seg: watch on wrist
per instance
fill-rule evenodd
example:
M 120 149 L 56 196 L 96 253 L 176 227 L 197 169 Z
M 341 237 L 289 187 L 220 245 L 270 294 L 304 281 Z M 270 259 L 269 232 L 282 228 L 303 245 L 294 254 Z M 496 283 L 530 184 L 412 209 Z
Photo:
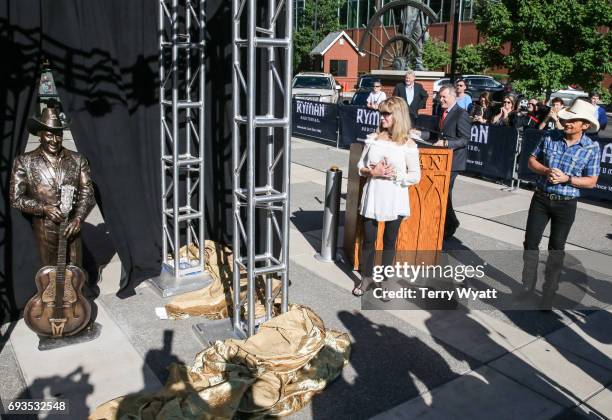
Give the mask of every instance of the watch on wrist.
M 573 177 L 570 175 L 568 175 L 568 181 L 566 183 L 571 186 L 572 184 Z

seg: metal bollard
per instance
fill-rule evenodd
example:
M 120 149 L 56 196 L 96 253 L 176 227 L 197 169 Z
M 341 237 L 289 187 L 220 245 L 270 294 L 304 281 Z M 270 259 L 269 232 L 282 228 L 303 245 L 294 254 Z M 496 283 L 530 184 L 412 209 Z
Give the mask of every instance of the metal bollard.
M 320 253 L 316 254 L 315 258 L 322 262 L 334 262 L 336 258 L 339 216 L 340 199 L 342 176 L 342 172 L 338 167 L 334 165 L 326 173 L 325 201 L 324 210 L 322 236 Z

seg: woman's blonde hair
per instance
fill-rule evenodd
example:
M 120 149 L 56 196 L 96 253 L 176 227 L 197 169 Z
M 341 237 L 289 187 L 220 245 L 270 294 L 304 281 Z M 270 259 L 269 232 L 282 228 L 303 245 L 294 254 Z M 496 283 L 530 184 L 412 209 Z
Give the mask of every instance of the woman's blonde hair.
M 408 140 L 411 127 L 411 123 L 408 110 L 408 106 L 405 100 L 399 97 L 391 97 L 379 103 L 378 110 L 380 113 L 387 112 L 393 116 L 393 125 L 389 133 L 389 134 L 393 141 L 398 143 L 403 144 Z M 379 133 L 383 130 L 382 123 L 382 118 L 377 129 Z

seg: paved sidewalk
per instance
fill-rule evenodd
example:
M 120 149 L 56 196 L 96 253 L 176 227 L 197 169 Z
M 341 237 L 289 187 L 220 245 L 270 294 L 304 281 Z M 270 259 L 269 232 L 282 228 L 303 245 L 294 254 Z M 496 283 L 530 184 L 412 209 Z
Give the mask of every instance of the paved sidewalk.
M 347 178 L 348 151 L 313 141 L 295 138 L 292 146 L 290 260 L 290 301 L 311 306 L 329 327 L 349 332 L 353 346 L 350 364 L 325 391 L 290 419 L 426 418 L 431 419 L 529 419 L 576 418 L 580 414 L 594 418 L 612 418 L 612 313 L 609 307 L 602 311 L 530 312 L 486 310 L 428 310 L 360 311 L 360 301 L 349 293 L 360 276 L 344 263 L 328 264 L 314 260 L 320 245 L 326 169 L 335 163 Z M 153 310 L 166 302 L 145 283 L 136 288 L 135 295 L 121 299 L 114 294 L 120 273 L 113 259 L 102 277 L 97 305 L 103 333 L 95 342 L 87 343 L 101 354 L 79 344 L 65 351 L 37 352 L 22 322 L 1 326 L 0 367 L 4 378 L 0 383 L 0 400 L 4 404 L 13 398 L 60 394 L 70 399 L 78 419 L 107 399 L 133 390 L 158 388 L 167 378 L 166 366 L 172 362 L 191 363 L 195 353 L 203 348 L 190 329 L 199 320 L 159 321 Z M 501 192 L 500 185 L 467 177 L 458 177 L 454 197 L 461 226 L 454 240 L 445 243 L 446 248 L 471 250 L 476 257 L 483 250 L 517 251 L 521 250 L 525 215 L 531 195 L 530 191 Z M 570 237 L 571 247 L 611 272 L 596 273 L 599 279 L 612 274 L 612 211 L 604 205 L 580 203 L 577 223 Z M 341 211 L 345 206 L 346 178 L 342 187 Z M 499 267 L 500 272 L 510 272 L 517 267 Z M 92 219 L 93 226 L 99 226 L 104 220 Z M 39 368 L 43 360 L 57 360 Z

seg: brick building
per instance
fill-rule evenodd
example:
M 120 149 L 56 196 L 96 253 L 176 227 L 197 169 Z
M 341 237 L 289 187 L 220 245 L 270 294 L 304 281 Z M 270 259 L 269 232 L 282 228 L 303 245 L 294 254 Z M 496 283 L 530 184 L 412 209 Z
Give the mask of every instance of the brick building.
M 314 59 L 314 65 L 313 70 L 320 71 L 332 74 L 338 83 L 342 85 L 344 92 L 348 90 L 357 82 L 358 70 L 359 52 L 356 44 L 346 32 L 342 31 L 329 33 L 311 52 Z

